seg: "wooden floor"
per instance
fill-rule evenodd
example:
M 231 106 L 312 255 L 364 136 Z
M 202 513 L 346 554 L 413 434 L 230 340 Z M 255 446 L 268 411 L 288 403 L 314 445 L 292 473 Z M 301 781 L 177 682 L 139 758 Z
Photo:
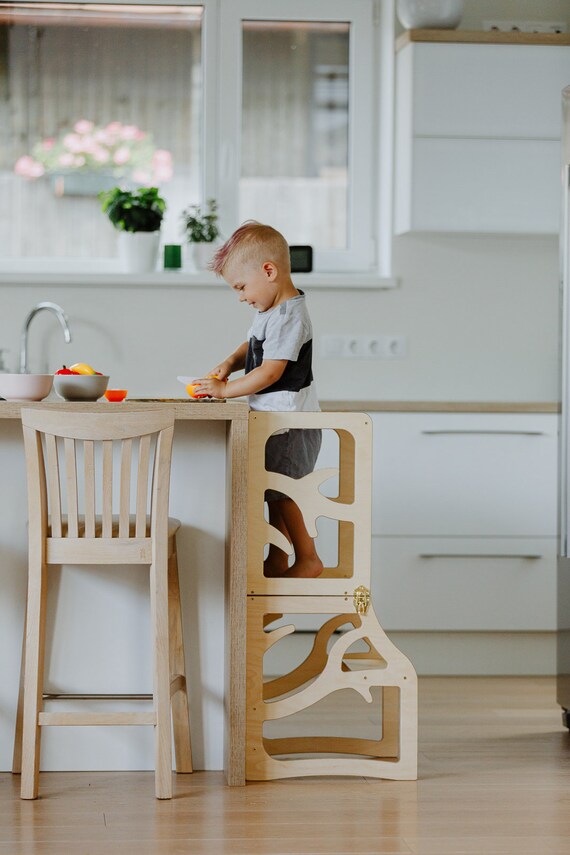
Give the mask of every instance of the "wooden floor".
M 7 774 L 0 775 L 0 855 L 177 855 L 182 852 L 209 855 L 288 855 L 337 853 L 422 853 L 432 855 L 567 855 L 570 851 L 570 734 L 563 728 L 551 678 L 424 678 L 420 680 L 420 781 L 394 782 L 365 779 L 302 779 L 226 788 L 221 772 L 202 772 L 175 778 L 175 799 L 164 802 L 154 800 L 153 773 L 42 773 L 40 780 L 41 800 L 23 803 L 18 796 L 19 779 Z

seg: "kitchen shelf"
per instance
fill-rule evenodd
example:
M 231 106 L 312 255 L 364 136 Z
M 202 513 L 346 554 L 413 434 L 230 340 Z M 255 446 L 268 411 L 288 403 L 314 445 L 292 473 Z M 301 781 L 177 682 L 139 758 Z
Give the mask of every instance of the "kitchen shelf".
M 422 29 L 414 29 L 403 32 L 396 40 L 396 51 L 413 42 L 430 42 L 464 44 L 544 45 L 557 46 L 570 46 L 570 33 L 540 33 L 488 31 L 452 30 Z

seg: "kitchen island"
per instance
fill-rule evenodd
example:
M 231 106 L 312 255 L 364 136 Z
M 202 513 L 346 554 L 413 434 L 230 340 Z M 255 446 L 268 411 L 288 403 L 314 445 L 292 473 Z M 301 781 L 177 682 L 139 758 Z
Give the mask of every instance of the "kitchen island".
M 0 598 L 0 642 L 3 652 L 0 664 L 0 770 L 10 769 L 17 696 L 27 570 L 26 481 L 20 414 L 22 407 L 77 411 L 174 409 L 176 421 L 172 463 L 170 514 L 182 521 L 178 547 L 195 768 L 225 769 L 228 785 L 244 785 L 245 691 L 245 597 L 247 440 L 248 406 L 242 402 L 199 402 L 186 399 L 127 401 L 120 404 L 46 402 L 25 404 L 0 401 L 0 543 L 2 554 L 2 594 Z M 150 651 L 137 642 L 148 639 L 148 579 L 135 567 L 126 567 L 124 572 L 102 568 L 100 573 L 78 567 L 54 568 L 52 588 L 58 590 L 56 629 L 48 629 L 56 607 L 55 598 L 48 605 L 47 648 L 50 666 L 46 674 L 46 691 L 145 692 L 150 684 Z M 91 728 L 73 734 L 69 728 L 57 728 L 44 735 L 41 769 L 133 769 L 154 768 L 151 729 Z M 78 664 L 88 662 L 88 678 Z

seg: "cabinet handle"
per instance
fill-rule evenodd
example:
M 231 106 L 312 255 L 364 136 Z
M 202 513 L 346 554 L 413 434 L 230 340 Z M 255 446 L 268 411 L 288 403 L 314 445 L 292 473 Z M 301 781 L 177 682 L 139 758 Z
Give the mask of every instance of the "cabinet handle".
M 454 435 L 458 434 L 463 435 L 513 435 L 536 436 L 543 436 L 547 434 L 543 431 L 506 430 L 485 430 L 463 429 L 445 429 L 439 430 L 435 429 L 433 430 L 422 430 L 421 434 L 428 435 Z
M 437 553 L 420 553 L 419 557 L 423 559 L 444 558 L 507 558 L 511 559 L 516 558 L 537 560 L 543 558 L 543 554 L 505 554 L 483 553 Z

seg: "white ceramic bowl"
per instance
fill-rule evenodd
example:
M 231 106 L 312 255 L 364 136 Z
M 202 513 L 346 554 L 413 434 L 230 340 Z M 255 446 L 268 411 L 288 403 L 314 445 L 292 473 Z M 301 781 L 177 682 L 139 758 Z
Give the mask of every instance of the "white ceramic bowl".
M 95 401 L 103 396 L 107 388 L 109 380 L 109 376 L 101 375 L 56 375 L 53 377 L 55 393 L 60 397 L 69 402 L 80 401 Z
M 42 400 L 48 396 L 51 390 L 53 382 L 53 375 L 49 374 L 18 374 L 0 373 L 0 397 L 10 401 L 38 401 Z
M 397 14 L 400 21 L 406 29 L 427 28 L 454 29 L 459 25 L 464 11 L 464 0 L 397 0 Z

